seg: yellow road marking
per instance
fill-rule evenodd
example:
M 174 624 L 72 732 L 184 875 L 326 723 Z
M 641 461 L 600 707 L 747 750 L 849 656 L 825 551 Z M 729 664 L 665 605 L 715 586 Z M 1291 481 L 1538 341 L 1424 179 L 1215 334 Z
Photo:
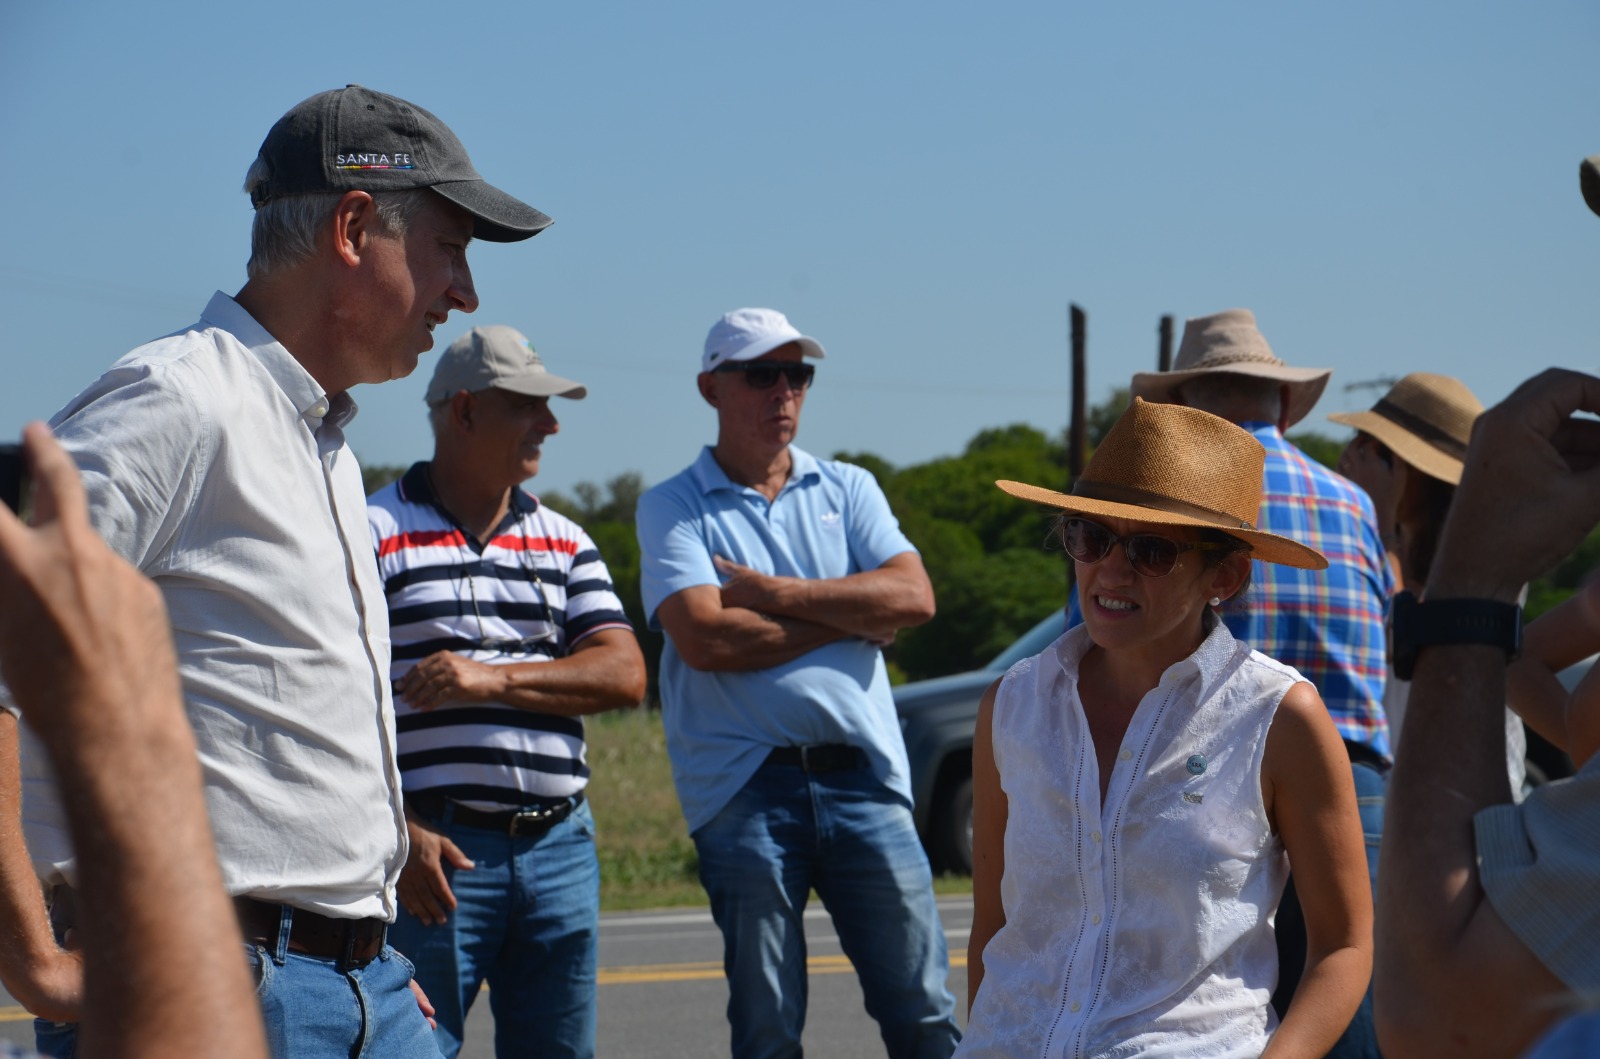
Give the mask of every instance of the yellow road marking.
M 722 978 L 724 972 L 720 961 L 706 961 L 669 964 L 628 966 L 600 969 L 597 975 L 598 985 L 615 985 L 710 980 Z M 819 975 L 851 972 L 854 968 L 846 956 L 809 957 L 807 961 L 808 974 Z M 33 1015 L 19 1006 L 0 1006 L 0 1023 L 32 1020 Z M 955 950 L 950 953 L 950 966 L 955 967 L 966 967 L 966 950 Z
M 710 980 L 722 978 L 724 973 L 721 961 L 705 961 L 668 964 L 629 966 L 599 969 L 597 976 L 598 985 L 613 985 Z M 847 957 L 839 955 L 811 957 L 807 961 L 807 972 L 812 975 L 846 973 L 854 970 Z M 951 967 L 966 967 L 966 950 L 958 950 L 950 953 Z

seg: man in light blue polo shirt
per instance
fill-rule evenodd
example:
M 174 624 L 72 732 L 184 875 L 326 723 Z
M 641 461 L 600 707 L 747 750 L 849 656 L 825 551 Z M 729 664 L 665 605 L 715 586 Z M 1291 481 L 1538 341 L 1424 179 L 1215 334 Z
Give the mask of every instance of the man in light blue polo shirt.
M 799 1056 L 807 993 L 802 913 L 813 888 L 827 907 L 891 1057 L 949 1057 L 959 1039 L 947 984 L 948 956 L 931 889 L 931 874 L 912 822 L 908 766 L 880 650 L 899 629 L 927 621 L 934 612 L 933 593 L 918 555 L 900 529 L 873 477 L 856 466 L 817 459 L 791 444 L 815 368 L 804 358 L 822 358 L 824 349 L 772 309 L 741 309 L 725 314 L 708 334 L 698 380 L 700 394 L 718 413 L 718 438 L 689 468 L 643 495 L 637 509 L 645 609 L 651 624 L 668 634 L 661 675 L 664 723 L 677 791 L 698 853 L 701 877 L 723 936 L 735 1059 Z

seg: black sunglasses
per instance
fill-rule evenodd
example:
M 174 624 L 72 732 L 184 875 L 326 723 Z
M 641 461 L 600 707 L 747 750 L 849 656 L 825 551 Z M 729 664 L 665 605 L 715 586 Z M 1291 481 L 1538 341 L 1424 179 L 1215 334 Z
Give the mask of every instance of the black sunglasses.
M 790 388 L 797 391 L 806 389 L 813 380 L 815 369 L 814 365 L 783 361 L 765 361 L 753 360 L 726 363 L 714 369 L 716 373 L 738 372 L 743 373 L 747 384 L 752 388 L 765 390 L 775 386 L 780 375 L 787 380 Z
M 1149 577 L 1160 577 L 1171 573 L 1182 553 L 1192 550 L 1212 550 L 1221 546 L 1208 542 L 1179 542 L 1156 534 L 1140 533 L 1118 536 L 1102 525 L 1082 518 L 1070 518 L 1062 526 L 1062 539 L 1066 552 L 1076 561 L 1092 564 L 1102 560 L 1117 543 L 1121 543 L 1129 563 L 1136 573 Z

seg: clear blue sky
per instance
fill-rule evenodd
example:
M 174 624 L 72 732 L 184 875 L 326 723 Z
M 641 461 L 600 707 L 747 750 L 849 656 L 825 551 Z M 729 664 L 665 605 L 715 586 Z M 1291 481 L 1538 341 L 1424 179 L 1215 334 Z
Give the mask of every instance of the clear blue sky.
M 1328 394 L 1307 425 L 1340 433 L 1322 414 L 1369 405 L 1376 395 L 1341 385 L 1421 369 L 1457 374 L 1489 403 L 1546 364 L 1599 369 L 1600 224 L 1577 194 L 1577 162 L 1600 149 L 1600 7 L 1592 3 L 944 3 L 411 3 L 89 3 L 6 3 L 0 14 L 0 198 L 8 212 L 0 247 L 1 436 L 53 411 L 129 347 L 194 321 L 212 291 L 243 284 L 250 210 L 239 184 L 268 126 L 298 99 L 352 81 L 413 99 L 451 124 L 487 178 L 554 216 L 555 226 L 530 242 L 472 248 L 482 308 L 439 329 L 439 348 L 474 323 L 508 323 L 530 334 L 554 370 L 588 383 L 590 399 L 563 405 L 563 433 L 548 444 L 536 491 L 636 470 L 654 483 L 688 463 L 715 426 L 692 386 L 701 343 L 716 315 L 739 305 L 775 305 L 829 348 L 806 408 L 799 442 L 814 451 L 870 450 L 900 465 L 958 451 L 978 429 L 1020 421 L 1059 431 L 1068 408 L 1067 303 L 1090 312 L 1090 400 L 1154 364 L 1157 320 L 1249 306 L 1278 353 L 1293 364 L 1336 368 Z M 406 463 L 430 451 L 421 402 L 432 358 L 409 379 L 354 392 L 362 408 L 351 441 L 365 463 Z

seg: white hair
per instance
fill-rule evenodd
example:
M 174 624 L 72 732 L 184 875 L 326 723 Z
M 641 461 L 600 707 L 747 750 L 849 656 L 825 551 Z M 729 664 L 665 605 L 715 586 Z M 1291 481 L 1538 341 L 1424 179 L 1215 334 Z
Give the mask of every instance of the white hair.
M 343 192 L 311 192 L 271 198 L 256 208 L 251 235 L 251 255 L 247 264 L 247 276 L 256 279 L 308 259 L 315 253 L 317 234 L 330 219 Z M 373 198 L 381 235 L 402 236 L 429 193 L 427 188 L 374 193 Z M 254 192 L 268 181 L 268 165 L 259 155 L 247 173 L 243 190 L 254 199 Z

